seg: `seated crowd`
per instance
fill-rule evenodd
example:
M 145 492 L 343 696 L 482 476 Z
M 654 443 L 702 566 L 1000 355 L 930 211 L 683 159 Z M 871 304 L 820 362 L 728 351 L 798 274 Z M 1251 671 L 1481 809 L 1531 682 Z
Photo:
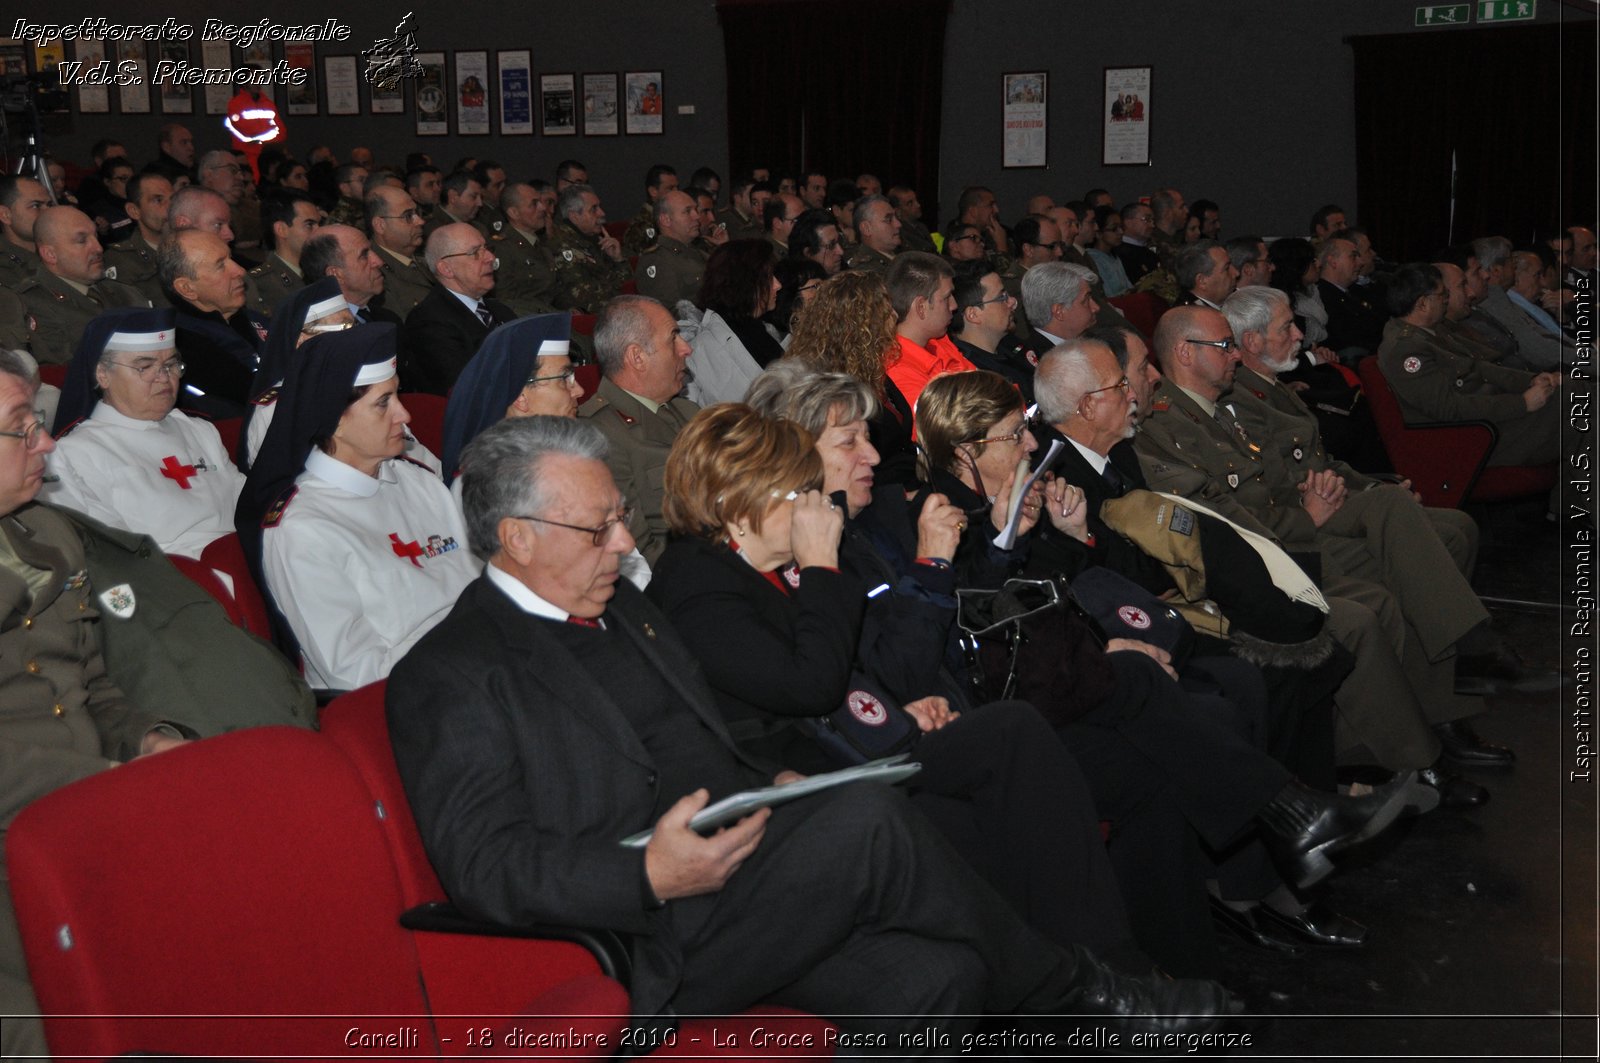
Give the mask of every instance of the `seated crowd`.
M 1490 792 L 1460 771 L 1510 768 L 1516 756 L 1472 730 L 1485 693 L 1526 676 L 1471 587 L 1479 529 L 1464 512 L 1426 507 L 1388 462 L 1350 368 L 1374 357 L 1409 421 L 1488 419 L 1499 429 L 1491 465 L 1551 463 L 1563 445 L 1556 394 L 1575 355 L 1575 292 L 1595 283 L 1595 235 L 1579 227 L 1523 249 L 1492 235 L 1411 264 L 1387 264 L 1337 205 L 1315 211 L 1307 238 L 1222 237 L 1219 205 L 1166 188 L 1119 206 L 1103 188 L 1061 203 L 1041 194 L 1008 226 L 990 189 L 970 186 L 937 232 L 910 187 L 759 170 L 734 181 L 652 165 L 637 214 L 613 226 L 579 161 L 525 181 L 490 159 L 380 166 L 360 147 L 342 164 L 205 152 L 173 124 L 147 167 L 105 141 L 72 206 L 27 176 L 0 177 L 0 349 L 0 453 L 0 581 L 9 581 L 0 815 L 91 772 L 208 734 L 167 706 L 134 706 L 84 630 L 118 601 L 85 577 L 79 519 L 150 537 L 166 555 L 199 561 L 236 542 L 245 562 L 221 583 L 263 594 L 278 650 L 321 700 L 387 678 L 390 735 L 425 844 L 451 900 L 480 919 L 603 926 L 634 936 L 632 997 L 639 1016 L 732 1012 L 766 1000 L 818 1012 L 848 1029 L 970 1028 L 978 1014 L 1101 1014 L 1138 1029 L 1196 1032 L 1227 1022 L 1217 932 L 1278 952 L 1361 947 L 1369 931 L 1322 896 L 1336 854 L 1374 838 L 1401 816 L 1482 805 Z M 697 834 L 692 814 L 732 792 L 908 750 L 922 768 L 901 787 L 859 783 Z M 0 1013 L 35 1014 L 8 900 L 0 890 Z M 3 1050 L 46 1052 L 36 1023 L 6 1021 Z M 444 403 L 442 433 L 418 439 L 406 403 Z M 19 665 L 50 644 L 50 684 Z M 600 375 L 587 397 L 578 370 L 592 360 Z M 653 826 L 641 850 L 617 842 Z

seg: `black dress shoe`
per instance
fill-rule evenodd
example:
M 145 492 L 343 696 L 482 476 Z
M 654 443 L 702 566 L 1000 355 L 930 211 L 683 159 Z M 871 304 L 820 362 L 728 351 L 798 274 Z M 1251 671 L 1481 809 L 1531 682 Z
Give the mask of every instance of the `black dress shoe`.
M 1516 762 L 1516 755 L 1511 749 L 1485 742 L 1465 721 L 1457 720 L 1433 725 L 1433 730 L 1440 740 L 1444 756 L 1455 766 L 1463 768 L 1500 769 L 1510 768 Z
M 1071 949 L 1077 961 L 1071 984 L 1064 998 L 1046 1006 L 1047 1013 L 1100 1016 L 1115 1020 L 1111 1025 L 1129 1037 L 1136 1034 L 1183 1034 L 1207 1032 L 1218 1028 L 1231 1012 L 1229 993 L 1217 982 L 1195 979 L 1170 979 L 1154 975 L 1134 976 L 1114 971 L 1087 949 L 1076 945 Z
M 1408 771 L 1366 796 L 1352 798 L 1313 790 L 1293 781 L 1256 815 L 1263 841 L 1285 880 L 1298 889 L 1305 889 L 1327 877 L 1334 869 L 1329 855 L 1375 836 L 1392 823 L 1407 805 L 1407 789 L 1415 777 Z
M 1317 900 L 1296 915 L 1289 915 L 1278 911 L 1265 904 L 1258 906 L 1258 922 L 1265 927 L 1274 927 L 1296 942 L 1326 948 L 1356 948 L 1364 945 L 1367 933 L 1365 926 L 1334 911 L 1323 900 Z
M 1257 915 L 1267 907 L 1259 903 L 1242 910 L 1229 906 L 1215 896 L 1209 898 L 1213 924 L 1241 941 L 1259 948 L 1292 955 L 1300 955 L 1305 950 L 1287 935 L 1263 924 Z
M 1481 806 L 1489 801 L 1490 794 L 1485 788 L 1444 769 L 1442 757 L 1440 762 L 1417 773 L 1417 781 L 1436 790 L 1440 796 L 1440 807 L 1460 808 Z

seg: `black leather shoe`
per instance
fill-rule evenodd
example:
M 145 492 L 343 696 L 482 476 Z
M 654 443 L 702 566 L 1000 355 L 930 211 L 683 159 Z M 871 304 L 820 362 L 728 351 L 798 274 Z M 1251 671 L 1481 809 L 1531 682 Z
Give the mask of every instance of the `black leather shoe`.
M 1076 945 L 1072 950 L 1078 963 L 1066 997 L 1048 1009 L 1052 1014 L 1100 1016 L 1115 1020 L 1111 1025 L 1130 1037 L 1135 1034 L 1181 1034 L 1206 1032 L 1216 1029 L 1231 1013 L 1229 993 L 1217 982 L 1195 979 L 1169 979 L 1154 975 L 1136 976 L 1119 973 L 1106 965 L 1087 949 Z
M 1213 896 L 1209 898 L 1212 921 L 1215 926 L 1247 944 L 1260 948 L 1292 955 L 1300 955 L 1305 950 L 1288 936 L 1266 925 L 1257 916 L 1266 906 L 1257 903 L 1243 910 L 1232 907 Z
M 1297 943 L 1326 948 L 1356 948 L 1364 945 L 1367 933 L 1365 926 L 1334 911 L 1323 900 L 1316 900 L 1298 915 L 1286 915 L 1263 903 L 1258 909 L 1258 921 L 1263 927 L 1275 929 Z
M 1466 722 L 1457 720 L 1433 725 L 1433 730 L 1440 740 L 1444 755 L 1454 766 L 1463 768 L 1498 769 L 1508 769 L 1516 762 L 1516 755 L 1511 749 L 1485 742 Z
M 1491 794 L 1483 787 L 1444 769 L 1442 757 L 1438 763 L 1417 773 L 1417 781 L 1436 790 L 1440 796 L 1439 806 L 1449 808 L 1463 808 L 1480 806 L 1488 802 Z
M 1334 869 L 1329 855 L 1376 836 L 1398 817 L 1407 804 L 1407 789 L 1415 776 L 1408 771 L 1365 796 L 1354 798 L 1315 791 L 1293 781 L 1256 815 L 1263 840 L 1285 880 L 1298 889 L 1305 889 L 1327 877 Z

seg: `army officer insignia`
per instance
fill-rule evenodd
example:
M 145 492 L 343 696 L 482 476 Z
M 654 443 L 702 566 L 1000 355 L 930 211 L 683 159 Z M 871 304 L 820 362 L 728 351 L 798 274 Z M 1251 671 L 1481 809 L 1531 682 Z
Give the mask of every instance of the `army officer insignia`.
M 129 584 L 123 583 L 109 589 L 99 595 L 99 600 L 106 610 L 120 619 L 128 619 L 134 614 L 136 604 L 134 592 Z
M 653 278 L 656 276 L 657 268 L 654 264 L 647 266 L 645 273 L 648 277 Z
M 1303 460 L 1303 448 L 1296 446 L 1292 452 L 1293 459 L 1297 462 Z
M 1403 362 L 1403 368 L 1405 372 L 1412 374 L 1418 373 L 1422 366 L 1421 360 L 1416 356 L 1409 356 Z
M 1227 481 L 1231 489 L 1237 489 L 1239 485 L 1239 477 L 1237 473 L 1230 473 L 1227 477 Z

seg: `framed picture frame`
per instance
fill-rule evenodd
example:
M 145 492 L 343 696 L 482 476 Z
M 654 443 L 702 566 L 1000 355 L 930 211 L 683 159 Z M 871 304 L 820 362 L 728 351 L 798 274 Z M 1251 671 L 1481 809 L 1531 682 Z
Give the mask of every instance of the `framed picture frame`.
M 1002 73 L 1003 143 L 1002 168 L 1046 168 L 1048 164 L 1048 71 Z
M 130 79 L 131 83 L 119 85 L 119 111 L 123 114 L 146 114 L 152 112 L 149 87 L 150 71 L 146 46 L 143 39 L 116 42 L 116 67 L 120 71 L 124 63 L 132 63 L 135 77 Z
M 662 72 L 658 71 L 638 71 L 625 73 L 625 128 L 628 135 L 658 135 L 664 133 L 664 117 L 666 106 L 664 97 Z
M 162 114 L 193 114 L 193 91 L 190 86 L 169 80 L 157 86 Z M 181 41 L 163 40 L 157 46 L 157 60 L 182 64 L 191 61 L 190 43 Z
M 110 112 L 110 94 L 107 86 L 78 85 L 74 88 L 77 95 L 79 112 L 83 114 L 106 114 Z M 107 47 L 104 41 L 80 40 L 73 42 L 74 59 L 81 64 L 83 70 L 91 70 L 107 58 Z
M 451 93 L 446 73 L 445 52 L 417 52 L 415 58 L 421 69 L 420 75 L 414 80 L 416 108 L 416 136 L 445 136 L 449 134 L 449 100 Z
M 314 43 L 285 43 L 283 47 L 285 64 L 292 70 L 304 70 L 305 78 L 301 84 L 290 84 L 285 87 L 286 111 L 288 115 L 315 115 L 319 113 L 318 76 Z
M 540 127 L 543 136 L 565 136 L 577 134 L 577 106 L 574 73 L 542 74 L 540 78 Z
M 499 50 L 496 57 L 499 93 L 499 134 L 504 135 L 534 135 L 534 120 L 530 50 Z
M 248 66 L 260 69 L 272 69 L 275 64 L 274 48 L 270 41 L 256 41 L 246 48 L 234 46 L 234 51 L 237 58 L 236 66 Z M 281 98 L 279 86 L 274 81 L 258 86 L 260 95 L 265 96 L 277 104 Z M 238 86 L 229 86 L 227 90 L 231 101 L 233 94 L 238 91 Z
M 358 58 L 354 55 L 336 56 L 325 56 L 323 66 L 327 97 L 327 108 L 329 116 L 360 115 L 359 72 Z
M 615 136 L 620 134 L 621 99 L 619 74 L 615 72 L 585 73 L 582 79 L 582 98 L 583 132 L 585 136 Z
M 1134 67 L 1105 67 L 1101 117 L 1102 125 L 1102 166 L 1149 166 L 1151 161 L 1150 147 L 1152 66 Z
M 202 41 L 201 46 L 202 66 L 212 69 L 228 67 L 232 65 L 232 49 L 230 43 L 224 39 Z M 203 86 L 204 111 L 208 115 L 226 115 L 231 98 L 235 90 L 233 86 L 228 84 Z
M 490 82 L 487 51 L 472 50 L 454 52 L 454 77 L 452 89 L 457 121 L 457 136 L 488 135 L 491 131 L 490 108 Z

